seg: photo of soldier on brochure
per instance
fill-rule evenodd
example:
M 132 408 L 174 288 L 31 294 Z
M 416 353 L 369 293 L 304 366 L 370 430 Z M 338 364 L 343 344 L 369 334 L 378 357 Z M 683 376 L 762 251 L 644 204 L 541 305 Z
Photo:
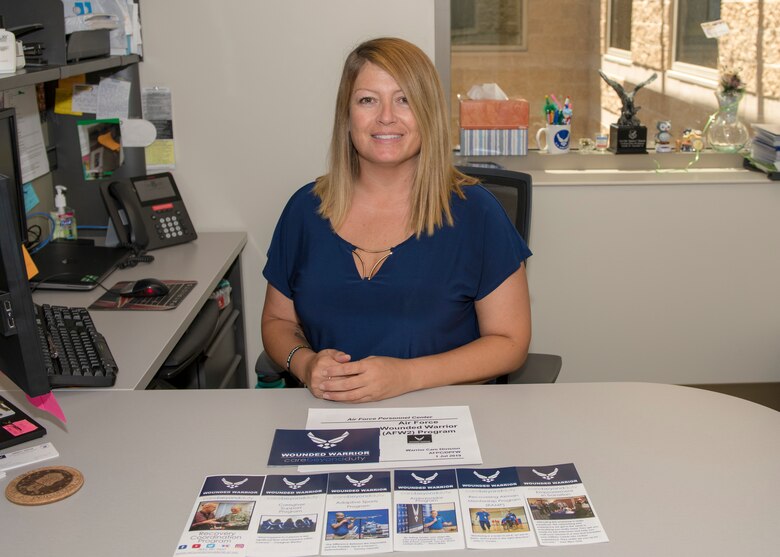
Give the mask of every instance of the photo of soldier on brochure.
M 417 504 L 396 504 L 397 516 L 397 533 L 441 533 L 458 531 L 455 503 Z
M 247 530 L 248 528 L 255 502 L 239 501 L 208 501 L 200 504 L 194 516 L 189 531 L 212 530 Z
M 308 532 L 315 532 L 317 523 L 317 514 L 310 515 L 265 515 L 261 516 L 260 523 L 258 530 L 258 534 L 284 534 Z
M 328 512 L 327 519 L 326 540 L 344 540 L 390 538 L 389 513 L 387 509 L 369 509 L 371 510 L 347 511 Z

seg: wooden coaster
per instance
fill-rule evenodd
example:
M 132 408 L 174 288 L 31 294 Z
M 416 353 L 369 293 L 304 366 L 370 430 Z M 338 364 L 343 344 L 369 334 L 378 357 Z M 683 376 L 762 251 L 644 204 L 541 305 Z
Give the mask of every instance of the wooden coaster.
M 7 487 L 5 493 L 8 500 L 19 505 L 42 505 L 58 501 L 68 497 L 79 490 L 84 482 L 83 475 L 77 470 L 70 467 L 60 466 L 39 468 L 21 475 L 12 480 Z

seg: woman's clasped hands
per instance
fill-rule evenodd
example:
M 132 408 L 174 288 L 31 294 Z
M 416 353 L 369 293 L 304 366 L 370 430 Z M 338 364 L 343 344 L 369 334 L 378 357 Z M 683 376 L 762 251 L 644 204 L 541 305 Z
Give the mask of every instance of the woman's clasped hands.
M 408 365 L 407 361 L 396 358 L 372 356 L 353 362 L 349 355 L 339 350 L 327 349 L 310 355 L 305 365 L 308 388 L 314 396 L 327 400 L 352 403 L 375 401 L 393 397 L 413 390 L 404 372 Z

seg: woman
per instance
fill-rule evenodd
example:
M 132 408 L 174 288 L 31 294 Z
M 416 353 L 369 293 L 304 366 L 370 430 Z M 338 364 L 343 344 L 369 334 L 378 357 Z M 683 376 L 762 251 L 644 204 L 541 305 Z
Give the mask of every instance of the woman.
M 435 67 L 419 48 L 401 39 L 383 38 L 361 43 L 346 60 L 338 92 L 328 174 L 297 191 L 287 205 L 276 228 L 263 274 L 269 282 L 262 317 L 263 344 L 271 358 L 299 378 L 315 396 L 333 401 L 360 402 L 385 399 L 415 390 L 443 385 L 483 382 L 518 368 L 526 358 L 530 335 L 530 309 L 524 261 L 531 254 L 495 198 L 452 166 L 446 105 Z

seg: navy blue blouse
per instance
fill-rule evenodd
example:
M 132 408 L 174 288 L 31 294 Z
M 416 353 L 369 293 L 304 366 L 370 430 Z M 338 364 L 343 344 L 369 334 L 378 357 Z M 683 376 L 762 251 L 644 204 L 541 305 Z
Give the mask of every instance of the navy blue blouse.
M 298 190 L 288 202 L 275 229 L 263 274 L 269 283 L 293 301 L 307 339 L 314 350 L 333 348 L 346 352 L 355 361 L 371 355 L 410 358 L 441 353 L 464 345 L 480 337 L 474 303 L 490 293 L 512 274 L 531 253 L 496 198 L 482 186 L 466 186 L 464 200 L 453 194 L 451 202 L 454 226 L 445 225 L 430 236 L 425 233 L 418 239 L 413 236 L 395 247 L 370 281 L 361 278 L 352 256 L 353 246 L 333 231 L 329 222 L 316 213 L 320 201 L 312 192 L 313 182 Z

